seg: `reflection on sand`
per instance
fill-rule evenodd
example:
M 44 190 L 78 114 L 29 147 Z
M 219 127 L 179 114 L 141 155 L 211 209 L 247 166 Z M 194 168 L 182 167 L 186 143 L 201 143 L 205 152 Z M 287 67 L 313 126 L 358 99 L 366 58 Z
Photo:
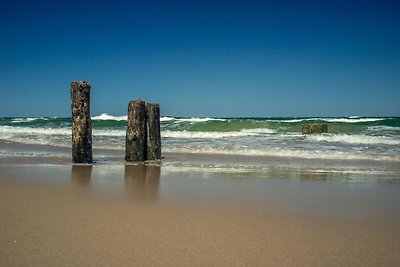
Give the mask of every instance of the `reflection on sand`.
M 130 199 L 145 201 L 151 200 L 155 200 L 158 198 L 160 178 L 161 168 L 160 166 L 134 165 L 125 165 L 125 189 L 127 197 Z
M 70 181 L 71 179 L 71 185 L 75 186 L 76 187 L 80 187 L 85 188 L 90 186 L 92 173 L 92 165 L 73 165 L 71 169 L 71 176 Z
M 328 173 L 326 172 L 308 172 L 302 171 L 304 172 L 300 172 L 300 176 L 299 177 L 301 181 L 327 181 L 328 179 Z

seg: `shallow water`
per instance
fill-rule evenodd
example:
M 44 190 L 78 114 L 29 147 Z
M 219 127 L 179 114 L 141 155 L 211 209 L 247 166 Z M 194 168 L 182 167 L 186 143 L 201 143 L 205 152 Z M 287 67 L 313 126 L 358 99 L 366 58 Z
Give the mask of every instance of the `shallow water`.
M 325 118 L 195 118 L 161 117 L 162 148 L 163 156 L 171 159 L 165 164 L 201 167 L 203 163 L 208 167 L 254 167 L 258 168 L 274 166 L 312 167 L 316 169 L 350 171 L 385 171 L 399 173 L 400 165 L 400 118 L 374 117 L 375 118 L 357 117 Z M 60 118 L 42 117 L 40 118 L 0 118 L 0 157 L 70 157 L 71 135 L 71 118 Z M 98 161 L 121 160 L 125 144 L 126 116 L 114 116 L 103 114 L 93 117 L 93 148 L 99 152 L 94 155 Z M 300 134 L 300 126 L 305 123 L 328 123 L 329 133 L 324 134 L 304 135 Z

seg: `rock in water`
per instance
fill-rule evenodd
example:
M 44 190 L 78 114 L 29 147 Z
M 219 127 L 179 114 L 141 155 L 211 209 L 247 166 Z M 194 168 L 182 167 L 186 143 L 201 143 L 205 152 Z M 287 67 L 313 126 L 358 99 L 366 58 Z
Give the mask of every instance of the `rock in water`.
M 302 134 L 312 134 L 327 133 L 328 131 L 328 125 L 326 124 L 304 124 L 300 126 L 302 127 L 301 128 Z

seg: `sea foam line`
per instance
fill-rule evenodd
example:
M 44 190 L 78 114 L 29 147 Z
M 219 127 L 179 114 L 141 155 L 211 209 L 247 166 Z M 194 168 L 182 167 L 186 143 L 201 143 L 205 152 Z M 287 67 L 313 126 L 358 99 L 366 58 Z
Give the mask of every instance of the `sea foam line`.
M 354 144 L 372 145 L 379 144 L 396 145 L 400 145 L 400 140 L 392 138 L 393 137 L 379 136 L 354 135 L 342 134 L 325 134 L 321 135 L 309 135 L 307 136 L 307 140 L 309 140 L 319 142 L 336 142 Z
M 177 118 L 169 116 L 163 116 L 165 117 L 160 117 L 160 121 L 165 122 L 169 121 L 182 122 L 191 122 L 195 123 L 198 122 L 217 121 L 226 121 L 226 119 L 214 118 L 205 117 L 205 118 L 198 117 L 186 118 Z M 101 115 L 95 116 L 92 117 L 92 120 L 109 120 L 120 121 L 124 121 L 128 120 L 126 115 L 116 116 L 110 115 L 106 113 L 102 113 Z
M 225 148 L 194 147 L 193 147 L 171 147 L 167 148 L 164 148 L 163 151 L 169 153 L 205 154 L 229 155 L 250 156 L 263 156 L 287 158 L 312 159 L 339 160 L 357 160 L 380 161 L 385 161 L 400 162 L 400 156 L 378 155 L 370 155 L 362 153 L 340 151 L 330 152 L 315 150 L 310 151 L 308 150 L 286 149 L 278 148 L 263 148 L 255 149 L 233 148 L 229 149 Z
M 386 118 L 324 118 L 326 119 L 321 119 L 321 120 L 329 122 L 337 122 L 352 123 L 369 122 L 382 121 L 388 119 Z
M 16 118 L 12 119 L 11 123 L 17 123 L 26 122 L 30 122 L 38 120 L 49 120 L 49 118 L 41 117 L 29 117 L 27 118 Z
M 320 118 L 317 117 L 313 118 L 307 118 L 291 119 L 271 120 L 265 120 L 269 122 L 290 123 L 304 122 L 311 121 L 320 121 L 330 122 L 351 123 L 355 123 L 372 122 L 386 120 L 390 118 L 361 118 L 357 117 L 341 118 Z
M 4 126 L 0 126 L 0 132 L 2 135 L 1 137 L 13 135 L 18 134 L 26 136 L 29 135 L 34 136 L 47 135 L 45 136 L 58 135 L 71 135 L 71 131 L 72 131 L 70 127 L 56 128 L 43 128 L 39 127 L 35 128 L 29 127 L 20 127 Z M 92 131 L 94 136 L 125 136 L 125 130 L 98 129 L 94 128 Z
M 275 132 L 273 130 L 265 128 L 260 128 L 256 129 L 245 129 L 240 131 L 224 132 L 202 132 L 180 131 L 176 131 L 166 130 L 161 132 L 162 137 L 166 138 L 197 139 L 215 139 L 232 137 L 255 136 L 266 134 L 271 134 Z M 42 128 L 20 127 L 4 126 L 0 126 L 0 133 L 2 133 L 3 137 L 17 134 L 22 135 L 30 135 L 35 136 L 44 135 L 48 136 L 55 135 L 71 135 L 71 128 L 67 127 L 61 128 Z M 93 136 L 102 136 L 125 137 L 127 131 L 120 129 L 122 130 L 112 129 L 99 129 L 93 128 Z
M 272 134 L 276 132 L 270 129 L 264 128 L 259 128 L 257 129 L 246 129 L 239 131 L 219 132 L 205 131 L 199 132 L 201 131 L 176 131 L 166 130 L 161 132 L 161 136 L 165 138 L 188 139 L 218 139 L 239 137 L 254 136 L 259 136 L 265 134 Z
M 176 118 L 174 119 L 178 122 L 194 122 L 192 123 L 199 122 L 216 121 L 227 121 L 226 119 L 216 118 L 208 118 L 210 117 L 203 118 L 199 118 L 193 117 L 191 118 Z
M 127 120 L 127 116 L 126 115 L 120 116 L 113 116 L 106 113 L 102 113 L 101 115 L 95 116 L 90 119 L 95 120 L 109 120 L 122 121 Z

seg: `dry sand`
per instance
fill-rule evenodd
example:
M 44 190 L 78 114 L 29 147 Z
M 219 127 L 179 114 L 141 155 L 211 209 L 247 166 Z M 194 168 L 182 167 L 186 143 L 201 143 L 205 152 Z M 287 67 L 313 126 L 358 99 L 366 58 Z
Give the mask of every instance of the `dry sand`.
M 252 175 L 211 172 L 213 173 L 161 169 L 156 166 L 115 166 L 73 167 L 66 165 L 52 165 L 46 166 L 1 164 L 0 169 L 0 266 L 7 266 L 159 266 L 261 266 L 400 266 L 400 182 L 351 183 L 342 181 L 330 181 L 327 176 L 315 177 L 305 175 L 287 179 L 260 179 Z

